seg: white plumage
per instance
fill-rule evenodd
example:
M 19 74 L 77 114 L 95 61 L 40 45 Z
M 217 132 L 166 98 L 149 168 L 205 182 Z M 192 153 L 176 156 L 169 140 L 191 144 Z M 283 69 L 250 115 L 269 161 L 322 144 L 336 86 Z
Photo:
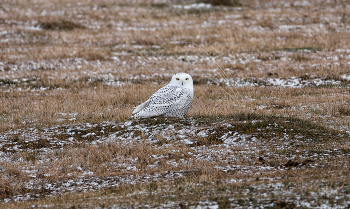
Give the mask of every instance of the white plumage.
M 136 119 L 141 118 L 145 118 L 158 116 L 169 117 L 185 117 L 188 111 L 192 101 L 193 97 L 193 82 L 192 78 L 189 74 L 185 73 L 178 73 L 173 76 L 169 84 L 160 89 L 155 93 L 145 102 L 136 107 L 132 114 L 132 118 Z

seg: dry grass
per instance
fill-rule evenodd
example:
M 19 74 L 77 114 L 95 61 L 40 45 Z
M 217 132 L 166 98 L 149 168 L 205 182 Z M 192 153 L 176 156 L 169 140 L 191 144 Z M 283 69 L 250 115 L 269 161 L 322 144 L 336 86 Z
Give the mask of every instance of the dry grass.
M 349 1 L 258 1 L 214 0 L 158 3 L 158 1 L 36 1 L 21 0 L 0 2 L 0 105 L 0 208 L 19 207 L 83 208 L 108 207 L 178 207 L 185 208 L 199 206 L 240 207 L 266 207 L 283 208 L 332 206 L 349 207 L 349 133 L 350 129 L 349 86 L 350 39 L 348 25 Z M 186 72 L 194 76 L 195 96 L 185 120 L 161 118 L 130 122 L 128 118 L 135 107 L 168 82 L 173 73 Z

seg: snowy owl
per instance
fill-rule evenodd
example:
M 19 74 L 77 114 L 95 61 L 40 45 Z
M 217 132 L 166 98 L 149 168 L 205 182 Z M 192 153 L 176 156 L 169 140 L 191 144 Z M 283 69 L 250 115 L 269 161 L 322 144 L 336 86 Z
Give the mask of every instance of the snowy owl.
M 173 76 L 169 84 L 160 89 L 155 93 L 145 102 L 136 107 L 132 114 L 131 118 L 135 119 L 159 116 L 168 117 L 184 117 L 187 113 L 191 104 L 193 97 L 193 82 L 192 78 L 189 74 L 185 73 L 178 73 Z

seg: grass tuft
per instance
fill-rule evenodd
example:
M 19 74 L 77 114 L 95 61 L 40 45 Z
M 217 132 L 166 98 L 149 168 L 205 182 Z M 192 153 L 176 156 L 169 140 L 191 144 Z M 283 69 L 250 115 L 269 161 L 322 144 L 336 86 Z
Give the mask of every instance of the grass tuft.
M 86 27 L 80 24 L 72 22 L 72 21 L 63 20 L 61 21 L 54 21 L 44 22 L 40 22 L 35 26 L 38 27 L 39 27 L 45 30 L 53 30 L 70 31 L 76 29 L 85 29 Z
M 213 5 L 214 6 L 222 6 L 237 7 L 242 6 L 241 0 L 200 0 L 196 2 L 206 3 L 209 3 Z

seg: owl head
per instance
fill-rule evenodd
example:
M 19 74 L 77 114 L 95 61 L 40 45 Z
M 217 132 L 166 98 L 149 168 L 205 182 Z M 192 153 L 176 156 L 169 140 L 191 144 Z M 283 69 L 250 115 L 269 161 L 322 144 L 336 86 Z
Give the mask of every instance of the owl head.
M 193 88 L 193 82 L 192 78 L 189 74 L 185 73 L 178 73 L 174 75 L 173 74 L 172 80 L 171 78 L 170 84 L 181 87 L 182 88 Z

